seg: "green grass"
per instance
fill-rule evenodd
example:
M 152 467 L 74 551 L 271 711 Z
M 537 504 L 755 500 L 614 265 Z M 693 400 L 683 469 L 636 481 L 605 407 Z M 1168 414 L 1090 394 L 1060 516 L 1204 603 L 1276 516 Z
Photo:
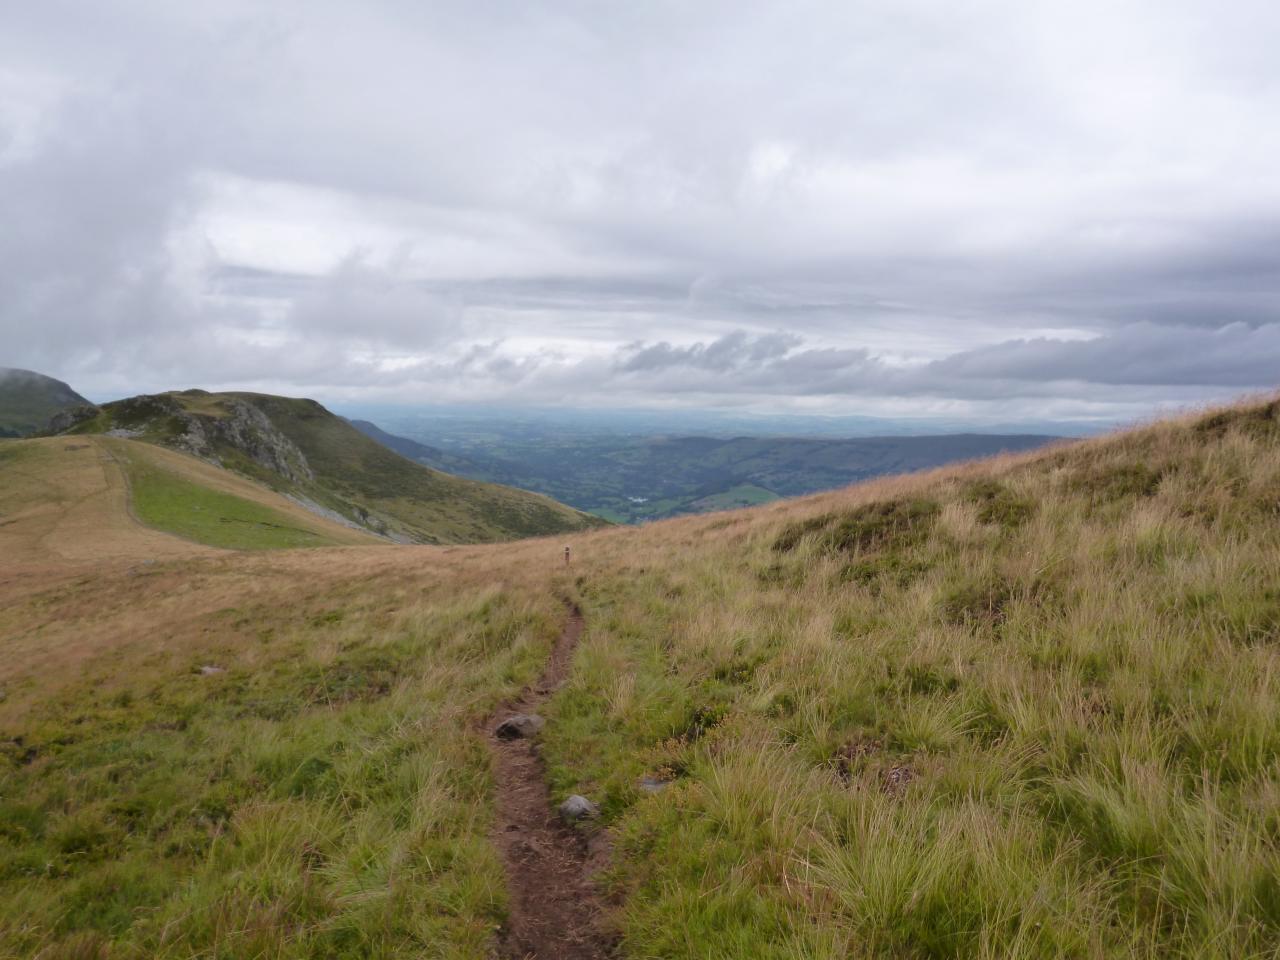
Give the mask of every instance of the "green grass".
M 598 517 L 611 523 L 622 524 L 628 522 L 628 515 L 618 510 L 607 508 L 597 508 L 590 511 L 593 515 Z
M 333 545 L 334 541 L 312 531 L 301 528 L 288 516 L 263 505 L 191 482 L 157 465 L 143 462 L 135 457 L 126 464 L 133 509 L 141 523 L 206 545 L 230 549 L 252 550 Z
M 590 629 L 570 685 L 554 702 L 545 751 L 558 797 L 576 791 L 600 800 L 619 845 L 610 884 L 621 899 L 625 955 L 639 957 L 1272 957 L 1280 953 L 1280 439 L 1275 419 L 1246 409 L 1196 424 L 1173 424 L 1042 456 L 1022 465 L 961 470 L 955 478 L 894 480 L 751 521 L 650 528 L 595 557 L 578 586 Z M 642 774 L 671 779 L 670 788 L 651 796 L 636 786 Z
M 558 605 L 531 606 L 511 597 L 480 590 L 459 603 L 436 599 L 398 611 L 364 584 L 299 600 L 289 614 L 254 605 L 216 615 L 208 623 L 251 620 L 264 634 L 256 648 L 208 650 L 190 659 L 138 671 L 105 689 L 86 681 L 38 708 L 18 729 L 0 732 L 0 958 L 158 958 L 483 958 L 505 905 L 501 868 L 486 836 L 490 825 L 488 752 L 474 720 L 536 670 L 558 628 Z M 205 677 L 196 670 L 207 656 L 227 671 Z

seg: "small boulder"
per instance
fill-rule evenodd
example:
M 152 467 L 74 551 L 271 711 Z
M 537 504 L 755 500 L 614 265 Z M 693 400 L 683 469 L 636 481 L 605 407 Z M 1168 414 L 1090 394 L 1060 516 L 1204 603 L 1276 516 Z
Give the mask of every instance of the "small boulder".
M 572 795 L 559 806 L 558 810 L 562 818 L 571 823 L 584 819 L 596 817 L 599 813 L 599 806 L 581 795 Z
M 532 737 L 541 731 L 545 722 L 540 716 L 529 714 L 516 714 L 501 722 L 495 730 L 495 735 L 500 739 L 509 740 Z
M 206 664 L 200 667 L 198 672 L 203 676 L 209 676 L 218 675 L 226 672 L 224 668 L 218 666 Z

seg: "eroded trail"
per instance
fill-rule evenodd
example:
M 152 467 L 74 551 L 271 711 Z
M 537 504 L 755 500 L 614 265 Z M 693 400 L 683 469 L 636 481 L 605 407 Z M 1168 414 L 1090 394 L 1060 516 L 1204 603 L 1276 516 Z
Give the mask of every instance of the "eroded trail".
M 503 704 L 488 718 L 497 782 L 497 817 L 493 839 L 503 858 L 507 876 L 510 906 L 509 922 L 499 934 L 499 953 L 506 960 L 596 960 L 613 956 L 613 940 L 600 924 L 604 906 L 593 881 L 594 874 L 608 860 L 607 836 L 600 830 L 589 837 L 563 822 L 552 806 L 536 738 L 502 739 L 492 734 L 497 725 L 512 714 L 534 714 L 566 679 L 574 651 L 585 626 L 580 611 L 573 609 L 540 679 L 516 700 Z

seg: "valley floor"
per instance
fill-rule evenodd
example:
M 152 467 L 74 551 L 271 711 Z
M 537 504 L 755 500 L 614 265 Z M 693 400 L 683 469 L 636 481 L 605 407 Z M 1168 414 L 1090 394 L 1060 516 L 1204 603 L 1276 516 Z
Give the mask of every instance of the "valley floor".
M 609 868 L 595 877 L 606 926 L 623 957 L 1275 957 L 1280 940 L 1280 406 L 1261 402 L 1065 448 L 873 483 L 746 511 L 487 547 L 349 546 L 245 553 L 198 546 L 120 521 L 121 491 L 0 445 L 0 957 L 493 957 L 517 912 L 494 833 L 501 785 L 486 720 L 537 680 L 561 635 L 568 602 L 587 622 L 562 686 L 546 691 L 541 756 L 553 804 L 576 792 L 597 801 L 613 847 Z M 58 510 L 41 507 L 37 489 L 58 489 Z

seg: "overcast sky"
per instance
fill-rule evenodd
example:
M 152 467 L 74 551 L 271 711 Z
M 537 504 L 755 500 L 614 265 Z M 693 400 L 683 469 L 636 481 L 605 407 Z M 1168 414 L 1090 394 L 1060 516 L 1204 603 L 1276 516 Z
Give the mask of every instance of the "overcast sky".
M 172 387 L 252 388 L 341 400 L 719 407 L 860 414 L 1125 418 L 1276 385 L 1280 368 L 1280 4 L 1247 0 L 1085 0 L 609 2 L 77 2 L 0 2 L 0 364 L 50 372 L 97 399 Z

